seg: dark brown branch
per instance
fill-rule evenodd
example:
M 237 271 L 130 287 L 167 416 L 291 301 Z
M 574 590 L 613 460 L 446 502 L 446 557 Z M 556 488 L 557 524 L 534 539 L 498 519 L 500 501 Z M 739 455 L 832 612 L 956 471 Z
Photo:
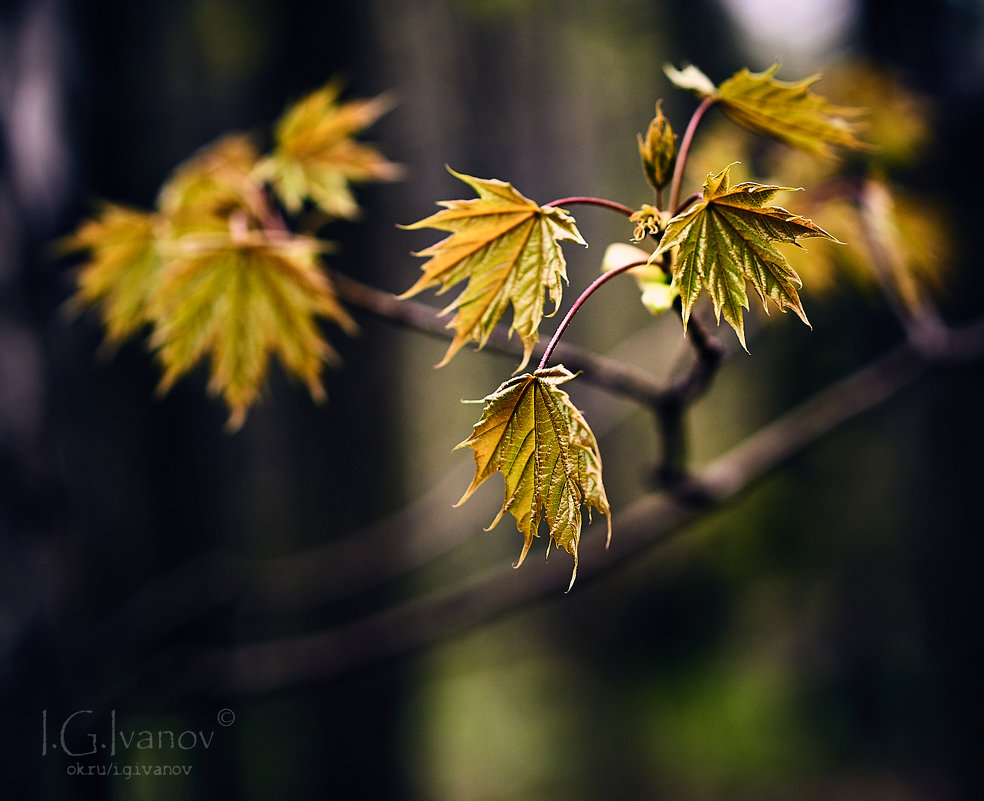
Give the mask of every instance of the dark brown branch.
M 348 304 L 386 321 L 446 339 L 454 336 L 440 316 L 440 310 L 413 300 L 399 300 L 396 296 L 361 283 L 341 274 L 333 274 L 333 280 L 338 296 Z M 562 363 L 573 372 L 583 371 L 585 380 L 611 392 L 629 397 L 646 404 L 654 404 L 666 389 L 645 372 L 617 360 L 596 354 L 561 342 L 554 350 L 555 361 Z M 522 344 L 509 337 L 505 328 L 499 327 L 492 332 L 486 345 L 487 349 L 519 357 L 523 352 Z M 533 350 L 534 358 L 542 357 L 545 345 L 539 344 Z
M 504 567 L 480 575 L 447 590 L 440 591 L 323 632 L 201 653 L 182 677 L 174 676 L 182 692 L 254 693 L 326 678 L 409 652 L 488 621 L 504 613 L 563 590 L 568 574 L 555 571 L 513 571 Z M 845 422 L 881 404 L 923 375 L 932 364 L 908 343 L 831 386 L 762 429 L 694 475 L 686 492 L 658 492 L 643 497 L 615 518 L 617 537 L 611 550 L 581 561 L 579 585 L 658 544 L 713 505 L 726 504 L 788 459 Z M 974 360 L 984 357 L 984 325 L 984 321 L 961 333 L 950 333 L 951 353 Z

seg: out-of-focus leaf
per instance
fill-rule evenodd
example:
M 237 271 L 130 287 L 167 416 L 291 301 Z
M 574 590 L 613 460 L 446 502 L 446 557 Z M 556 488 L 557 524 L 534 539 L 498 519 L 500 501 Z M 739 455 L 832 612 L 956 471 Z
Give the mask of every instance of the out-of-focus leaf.
M 83 222 L 75 232 L 60 243 L 65 250 L 71 252 L 86 251 L 89 259 L 78 274 L 77 291 L 71 301 L 71 306 L 77 308 L 96 306 L 102 319 L 107 344 L 114 347 L 136 332 L 148 322 L 147 303 L 160 273 L 160 261 L 154 233 L 158 224 L 156 215 L 114 204 L 106 204 L 96 216 Z
M 821 78 L 818 74 L 793 83 L 774 78 L 779 68 L 777 63 L 757 74 L 743 69 L 717 87 L 697 67 L 691 66 L 682 71 L 667 66 L 666 74 L 676 86 L 696 92 L 700 97 L 711 97 L 733 121 L 754 131 L 819 156 L 829 157 L 834 155 L 834 148 L 863 149 L 867 147 L 858 137 L 858 120 L 862 113 L 860 109 L 834 105 L 809 89 Z
M 810 237 L 834 238 L 810 220 L 793 214 L 782 208 L 766 205 L 777 194 L 790 188 L 746 182 L 729 187 L 729 167 L 705 180 L 702 199 L 668 222 L 653 259 L 673 248 L 679 248 L 673 266 L 673 278 L 680 291 L 683 321 L 685 328 L 692 308 L 702 289 L 706 289 L 712 300 L 717 318 L 723 316 L 736 332 L 741 343 L 745 347 L 742 310 L 749 308 L 745 282 L 750 281 L 768 310 L 766 299 L 771 299 L 782 310 L 791 309 L 809 326 L 798 295 L 801 281 L 773 242 L 795 243 L 800 239 Z
M 245 135 L 233 134 L 224 137 L 204 148 L 175 169 L 163 186 L 158 196 L 158 207 L 168 221 L 172 235 L 196 232 L 228 230 L 230 217 L 234 214 L 245 214 L 254 218 L 254 227 L 258 227 L 261 186 L 253 176 L 259 155 L 250 140 Z
M 566 264 L 560 246 L 561 241 L 571 241 L 586 245 L 569 214 L 560 208 L 539 206 L 519 193 L 508 183 L 493 179 L 480 179 L 452 172 L 480 195 L 477 199 L 439 202 L 445 209 L 406 227 L 410 229 L 431 228 L 452 232 L 449 237 L 415 255 L 430 258 L 422 267 L 424 274 L 401 298 L 409 297 L 429 287 L 441 285 L 440 293 L 462 281 L 468 280 L 466 288 L 442 313 L 456 312 L 450 324 L 456 334 L 441 364 L 445 364 L 467 341 L 476 340 L 481 348 L 511 303 L 514 310 L 510 332 L 517 331 L 524 346 L 524 355 L 519 369 L 526 365 L 538 338 L 538 327 L 544 315 L 545 291 L 554 307 L 550 314 L 555 313 L 562 297 L 562 285 L 566 280 Z
M 702 97 L 712 96 L 717 92 L 713 81 L 694 65 L 688 65 L 679 70 L 670 65 L 666 65 L 663 70 L 667 76 L 676 87 L 693 92 Z
M 902 303 L 912 311 L 918 310 L 931 290 L 940 285 L 942 273 L 951 256 L 947 221 L 940 211 L 920 199 L 908 196 L 881 179 L 864 179 L 855 198 L 838 196 L 819 204 L 817 209 L 845 238 L 847 246 L 834 248 L 820 241 L 804 255 L 798 267 L 815 291 L 831 290 L 839 284 L 838 277 L 846 274 L 861 289 L 877 288 L 894 292 Z
M 389 161 L 373 146 L 357 141 L 355 137 L 392 107 L 390 99 L 384 96 L 371 99 L 339 102 L 340 85 L 333 82 L 303 98 L 286 111 L 275 127 L 275 150 L 259 167 L 257 175 L 270 182 L 287 209 L 294 214 L 300 210 L 305 200 L 310 200 L 326 214 L 333 217 L 354 218 L 359 208 L 350 190 L 351 183 L 396 180 L 402 172 L 399 166 Z
M 322 245 L 315 240 L 292 236 L 274 239 L 251 233 L 236 239 L 226 235 L 189 235 L 168 244 L 168 258 L 150 308 L 155 327 L 151 342 L 165 370 L 159 389 L 165 393 L 176 380 L 208 358 L 210 374 L 209 391 L 221 395 L 230 410 L 229 429 L 237 429 L 259 395 L 269 367 L 270 356 L 276 355 L 288 374 L 301 378 L 316 401 L 324 397 L 320 377 L 322 364 L 335 356 L 319 330 L 316 317 L 324 317 L 351 331 L 355 326 L 336 298 L 318 260 Z
M 524 545 L 516 567 L 523 563 L 543 518 L 548 525 L 550 541 L 565 549 L 574 559 L 571 587 L 576 579 L 579 541 L 582 523 L 581 508 L 585 504 L 609 518 L 608 539 L 611 535 L 611 514 L 602 481 L 601 461 L 596 440 L 580 412 L 559 386 L 575 377 L 565 367 L 558 366 L 511 378 L 486 398 L 483 414 L 470 437 L 457 446 L 473 448 L 477 473 L 459 503 L 463 503 L 493 472 L 502 472 L 505 482 L 505 500 L 490 529 L 509 511 L 516 518 L 518 530 L 524 535 Z

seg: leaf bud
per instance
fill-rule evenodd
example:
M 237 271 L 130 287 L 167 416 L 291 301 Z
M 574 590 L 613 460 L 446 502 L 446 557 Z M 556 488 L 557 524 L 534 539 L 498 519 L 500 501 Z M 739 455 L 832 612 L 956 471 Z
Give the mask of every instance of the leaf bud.
M 677 155 L 675 137 L 669 122 L 661 111 L 661 101 L 656 102 L 656 115 L 650 123 L 645 138 L 641 134 L 637 135 L 639 150 L 645 175 L 651 186 L 658 191 L 669 185 Z

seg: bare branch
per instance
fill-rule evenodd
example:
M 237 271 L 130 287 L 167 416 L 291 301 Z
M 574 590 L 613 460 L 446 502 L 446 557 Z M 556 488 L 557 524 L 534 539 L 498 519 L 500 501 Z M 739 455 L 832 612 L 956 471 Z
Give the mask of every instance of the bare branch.
M 563 590 L 567 576 L 557 571 L 513 571 L 504 567 L 481 574 L 451 588 L 424 596 L 326 631 L 227 649 L 211 649 L 186 662 L 187 670 L 180 674 L 168 673 L 180 692 L 254 693 L 324 679 L 415 650 Z M 824 390 L 758 432 L 696 473 L 684 489 L 647 494 L 616 517 L 618 536 L 612 549 L 580 565 L 579 586 L 643 551 L 660 543 L 711 507 L 727 503 L 784 462 L 847 421 L 883 403 L 927 372 L 932 363 L 908 343 Z M 963 331 L 950 333 L 951 352 L 967 360 L 984 358 L 984 324 L 984 320 Z

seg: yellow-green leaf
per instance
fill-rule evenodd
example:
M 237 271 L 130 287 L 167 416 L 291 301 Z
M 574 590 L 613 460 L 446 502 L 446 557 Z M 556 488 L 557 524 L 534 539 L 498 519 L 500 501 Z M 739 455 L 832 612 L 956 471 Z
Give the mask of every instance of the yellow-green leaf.
M 339 103 L 340 86 L 334 81 L 303 98 L 286 111 L 275 127 L 275 151 L 258 167 L 258 175 L 271 183 L 287 209 L 294 214 L 300 210 L 305 200 L 310 200 L 329 216 L 351 218 L 357 216 L 358 206 L 350 190 L 350 183 L 394 180 L 401 175 L 401 168 L 387 159 L 375 148 L 354 138 L 392 107 L 391 101 L 385 96 Z
M 791 309 L 809 326 L 798 293 L 801 281 L 773 242 L 796 243 L 802 238 L 819 237 L 836 241 L 831 235 L 808 219 L 795 215 L 780 207 L 766 205 L 778 193 L 791 188 L 745 182 L 730 188 L 728 167 L 719 173 L 708 175 L 701 200 L 668 222 L 653 259 L 673 248 L 679 248 L 673 263 L 673 278 L 680 291 L 684 327 L 702 289 L 708 290 L 719 322 L 722 314 L 736 332 L 741 343 L 745 347 L 742 309 L 749 308 L 745 282 L 751 282 L 768 312 L 767 297 L 782 310 Z
M 242 134 L 230 134 L 207 146 L 176 168 L 163 186 L 158 197 L 158 207 L 169 223 L 172 235 L 196 232 L 228 230 L 230 217 L 237 213 L 250 217 L 254 227 L 259 227 L 260 208 L 263 204 L 260 183 L 252 176 L 259 156 L 251 141 Z
M 733 121 L 758 133 L 775 138 L 787 144 L 819 156 L 832 157 L 835 147 L 864 150 L 867 146 L 857 138 L 861 109 L 833 105 L 809 89 L 821 78 L 818 74 L 793 83 L 774 78 L 780 66 L 778 62 L 762 72 L 756 73 L 743 69 L 716 87 L 697 67 L 690 66 L 680 72 L 668 66 L 665 73 L 676 86 L 693 91 L 702 97 L 711 97 Z
M 60 243 L 66 251 L 86 251 L 89 259 L 78 274 L 77 282 L 78 288 L 70 303 L 77 308 L 95 306 L 99 309 L 108 345 L 117 345 L 136 332 L 148 322 L 147 303 L 160 272 L 160 260 L 156 245 L 157 218 L 152 214 L 114 204 L 106 204 L 96 216 L 85 221 L 75 232 Z
M 798 266 L 814 291 L 832 290 L 836 286 L 842 286 L 845 275 L 861 289 L 868 290 L 875 288 L 895 293 L 900 301 L 912 312 L 918 312 L 932 291 L 940 287 L 943 270 L 950 260 L 950 225 L 946 217 L 922 198 L 906 194 L 883 180 L 868 178 L 859 183 L 856 195 L 824 199 L 820 205 L 825 221 L 836 223 L 836 229 L 846 237 L 847 247 L 833 247 L 819 242 Z
M 559 386 L 575 377 L 565 367 L 557 366 L 512 378 L 486 398 L 483 414 L 470 437 L 457 446 L 473 448 L 477 473 L 458 504 L 465 502 L 480 484 L 497 471 L 502 473 L 505 481 L 505 501 L 489 530 L 509 511 L 516 520 L 518 529 L 524 536 L 524 544 L 516 566 L 521 565 L 544 518 L 549 529 L 549 541 L 566 550 L 574 559 L 571 587 L 577 574 L 578 548 L 582 524 L 581 507 L 587 505 L 609 518 L 608 539 L 611 535 L 611 513 L 602 482 L 601 460 L 596 440 L 582 415 Z
M 561 208 L 541 207 L 518 192 L 508 183 L 493 179 L 480 179 L 449 171 L 473 188 L 479 196 L 475 199 L 439 202 L 445 209 L 404 228 L 410 229 L 431 228 L 451 232 L 450 236 L 415 255 L 430 258 L 422 265 L 423 275 L 401 298 L 409 297 L 433 286 L 440 285 L 439 295 L 455 284 L 467 280 L 467 287 L 441 314 L 456 313 L 448 327 L 455 329 L 455 336 L 441 364 L 445 364 L 467 342 L 474 340 L 482 347 L 510 304 L 513 312 L 510 334 L 517 331 L 524 346 L 524 355 L 519 369 L 526 365 L 538 338 L 538 327 L 545 313 L 545 293 L 553 304 L 550 314 L 555 313 L 562 298 L 562 285 L 567 281 L 566 264 L 560 245 L 560 241 L 571 241 L 586 245 L 570 215 Z
M 315 240 L 288 235 L 275 239 L 249 232 L 236 238 L 220 235 L 186 236 L 168 245 L 168 259 L 150 308 L 155 327 L 151 342 L 165 370 L 159 389 L 166 392 L 178 378 L 208 358 L 210 374 L 209 391 L 221 395 L 230 411 L 229 428 L 240 427 L 250 406 L 258 399 L 271 359 L 275 354 L 287 372 L 303 380 L 315 401 L 324 397 L 319 377 L 323 363 L 334 358 L 334 353 L 319 331 L 316 317 L 324 317 L 351 331 L 355 326 L 337 300 L 318 260 L 322 245 Z

